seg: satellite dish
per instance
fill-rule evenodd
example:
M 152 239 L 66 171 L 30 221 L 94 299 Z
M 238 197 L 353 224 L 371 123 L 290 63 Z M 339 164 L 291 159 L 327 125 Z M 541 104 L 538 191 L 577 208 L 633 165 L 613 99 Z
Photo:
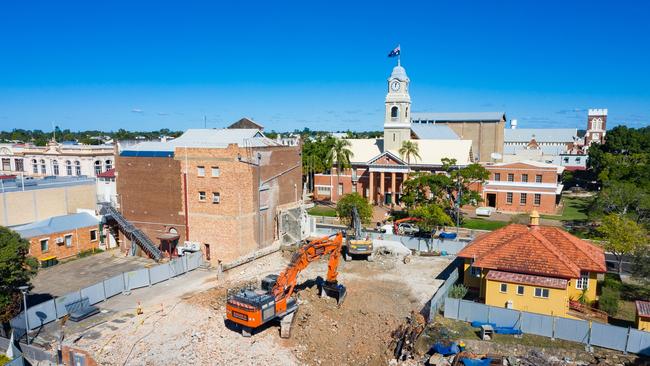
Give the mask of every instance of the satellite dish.
M 490 154 L 491 159 L 496 160 L 501 160 L 502 158 L 502 154 L 495 152 L 494 152 Z

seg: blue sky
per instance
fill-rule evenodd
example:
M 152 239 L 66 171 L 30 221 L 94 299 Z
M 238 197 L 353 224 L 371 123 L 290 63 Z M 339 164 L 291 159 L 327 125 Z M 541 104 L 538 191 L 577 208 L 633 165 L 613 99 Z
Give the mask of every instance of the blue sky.
M 27 128 L 51 129 L 52 122 L 69 129 L 183 129 L 203 126 L 204 114 L 210 127 L 221 127 L 246 115 L 279 132 L 296 129 L 357 130 L 381 129 L 386 80 L 395 62 L 385 56 L 399 42 L 402 47 L 402 61 L 411 79 L 412 111 L 506 111 L 508 118 L 517 118 L 521 127 L 585 127 L 587 108 L 609 108 L 609 125 L 622 124 L 637 127 L 650 124 L 650 2 L 643 1 L 424 1 L 420 2 L 254 1 L 222 2 L 166 1 L 5 1 L 0 4 L 0 129 Z

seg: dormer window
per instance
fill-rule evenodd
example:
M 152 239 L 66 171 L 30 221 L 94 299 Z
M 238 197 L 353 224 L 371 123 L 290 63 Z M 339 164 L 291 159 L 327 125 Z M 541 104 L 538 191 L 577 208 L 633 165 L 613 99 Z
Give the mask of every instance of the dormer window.
M 398 117 L 399 112 L 399 108 L 397 106 L 393 106 L 391 109 L 391 119 L 397 119 Z

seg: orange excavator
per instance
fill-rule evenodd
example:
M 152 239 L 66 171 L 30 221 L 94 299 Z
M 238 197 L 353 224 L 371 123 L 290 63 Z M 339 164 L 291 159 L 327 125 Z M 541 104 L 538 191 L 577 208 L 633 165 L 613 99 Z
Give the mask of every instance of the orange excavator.
M 247 337 L 251 335 L 253 330 L 271 321 L 280 319 L 280 334 L 284 339 L 289 337 L 291 324 L 298 307 L 297 301 L 292 295 L 296 287 L 298 274 L 316 260 L 329 254 L 327 278 L 323 281 L 319 276 L 317 280 L 320 297 L 328 296 L 333 297 L 337 300 L 337 305 L 341 306 L 346 294 L 346 287 L 337 282 L 337 268 L 340 262 L 341 250 L 343 241 L 341 231 L 337 234 L 312 241 L 302 246 L 293 256 L 287 267 L 278 275 L 268 275 L 262 280 L 261 289 L 243 289 L 229 296 L 226 305 L 226 315 L 228 320 L 236 324 L 241 330 L 243 336 Z

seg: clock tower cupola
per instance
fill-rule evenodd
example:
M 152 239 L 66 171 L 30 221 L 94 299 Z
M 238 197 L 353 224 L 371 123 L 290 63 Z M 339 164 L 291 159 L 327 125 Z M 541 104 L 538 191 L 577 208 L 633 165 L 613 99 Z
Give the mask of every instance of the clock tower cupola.
M 410 80 L 407 75 L 405 69 L 400 64 L 398 58 L 398 65 L 394 67 L 392 72 L 388 80 L 388 91 L 385 102 L 384 141 L 384 150 L 390 150 L 397 151 L 401 146 L 403 141 L 410 139 L 411 129 L 411 113 L 410 108 L 411 102 L 409 92 L 409 86 Z

